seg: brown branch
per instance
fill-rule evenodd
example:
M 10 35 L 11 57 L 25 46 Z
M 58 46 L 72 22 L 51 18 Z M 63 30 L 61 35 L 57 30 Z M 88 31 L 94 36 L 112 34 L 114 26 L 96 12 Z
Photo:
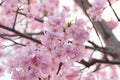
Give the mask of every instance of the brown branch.
M 99 46 L 93 42 L 89 40 L 88 42 L 94 46 L 95 48 L 99 48 Z
M 39 35 L 37 36 L 41 35 L 44 35 L 44 32 L 42 30 L 41 32 L 35 33 L 26 33 L 24 34 L 30 36 L 37 35 L 35 36 Z M 15 34 L 0 34 L 0 36 L 4 36 L 11 37 L 16 37 L 20 35 Z
M 36 18 L 33 19 L 39 22 L 43 23 L 45 21 L 41 18 L 34 17 Z M 25 13 L 19 12 L 18 13 L 27 17 L 27 15 Z
M 90 67 L 95 64 L 97 63 L 106 64 L 120 64 L 120 61 L 110 60 L 105 60 L 101 59 L 103 60 L 99 59 L 92 58 L 92 59 L 88 61 L 82 60 L 78 63 L 80 63 L 86 66 L 86 67 Z
M 103 53 L 104 54 L 110 55 L 110 56 L 114 57 L 115 54 L 110 50 L 112 49 L 108 49 L 104 47 L 97 47 L 85 46 L 85 48 L 86 48 L 99 51 Z
M 19 8 L 17 8 L 17 9 L 14 22 L 13 25 L 13 29 L 15 29 L 15 27 L 17 19 Z
M 60 63 L 56 74 L 58 75 L 60 71 L 63 64 L 61 61 Z
M 41 41 L 34 38 L 28 36 L 15 30 L 5 26 L 0 24 L 0 28 L 1 28 L 14 33 L 22 37 L 32 41 L 38 43 L 38 44 L 42 44 Z
M 9 38 L 2 36 L 0 36 L 2 38 L 10 41 L 14 43 L 8 46 L 7 47 L 15 45 L 26 46 L 25 44 L 19 43 Z
M 111 48 L 103 47 L 98 46 L 98 45 L 91 41 L 88 41 L 93 47 L 85 45 L 85 49 L 86 48 L 99 51 L 103 53 L 104 55 L 105 60 L 107 57 L 107 55 L 109 55 L 113 57 L 113 59 L 116 55 L 117 54 L 113 52 Z

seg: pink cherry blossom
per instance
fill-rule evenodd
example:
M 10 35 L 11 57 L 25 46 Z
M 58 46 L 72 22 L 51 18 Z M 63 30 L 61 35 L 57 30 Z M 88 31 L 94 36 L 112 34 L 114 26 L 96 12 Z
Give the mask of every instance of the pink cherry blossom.
M 74 65 L 74 62 L 82 60 L 84 57 L 85 52 L 85 48 L 84 43 L 88 40 L 89 36 L 88 32 L 85 28 L 87 27 L 87 21 L 81 18 L 78 18 L 71 20 L 68 19 L 72 16 L 68 13 L 71 11 L 69 7 L 65 6 L 63 6 L 63 10 L 59 11 L 59 0 L 8 0 L 4 0 L 4 3 L 2 4 L 0 8 L 1 8 L 0 15 L 4 15 L 0 18 L 0 24 L 7 26 L 9 32 L 5 31 L 5 33 L 10 34 L 6 37 L 12 36 L 14 38 L 9 38 L 16 42 L 12 42 L 20 45 L 16 47 L 9 46 L 13 49 L 10 50 L 14 53 L 9 55 L 7 66 L 9 67 L 8 72 L 12 74 L 12 79 L 15 80 L 79 80 L 80 78 L 80 69 Z M 34 41 L 41 41 L 41 44 L 32 43 L 32 42 L 27 40 L 31 39 L 34 43 Z M 35 35 L 38 31 L 43 31 L 43 34 Z M 16 18 L 16 12 L 18 8 L 19 13 L 18 14 Z M 27 36 L 27 39 L 22 39 Z M 44 22 L 39 21 L 39 20 L 43 20 Z M 25 45 L 23 46 L 19 46 L 23 44 Z M 99 2 L 98 3 L 94 3 L 94 4 L 98 4 Z M 15 22 L 15 26 L 13 26 L 14 24 Z M 0 33 L 4 33 L 4 30 L 3 32 Z M 101 10 L 101 5 L 100 8 Z M 19 33 L 17 34 L 14 33 Z M 17 41 L 18 39 L 18 44 Z M 1 43 L 3 42 L 2 40 Z M 2 68 L 1 71 L 2 73 Z
M 89 13 L 90 18 L 95 20 L 96 21 L 101 20 L 102 13 L 105 7 L 105 5 L 106 1 L 104 0 L 98 1 L 100 0 L 94 0 L 94 1 L 91 8 L 88 9 L 87 13 Z

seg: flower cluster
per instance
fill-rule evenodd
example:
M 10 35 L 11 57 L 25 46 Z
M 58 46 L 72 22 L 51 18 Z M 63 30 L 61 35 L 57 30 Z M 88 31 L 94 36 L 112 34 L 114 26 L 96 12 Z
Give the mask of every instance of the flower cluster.
M 23 19 L 23 18 L 24 15 L 27 16 L 27 18 L 32 20 L 37 17 L 40 18 L 46 16 L 52 15 L 57 9 L 59 5 L 59 1 L 57 0 L 49 0 L 45 1 L 45 2 L 41 0 L 42 1 L 38 0 L 29 0 L 31 1 L 27 0 L 3 0 L 3 3 L 0 8 L 1 8 L 0 13 L 0 15 L 2 15 L 0 19 L 0 23 L 5 25 L 9 27 L 12 27 L 13 26 L 16 15 L 17 14 L 19 14 L 19 16 L 18 16 L 19 18 L 17 19 L 18 21 L 22 19 Z M 23 15 L 21 15 L 20 13 L 25 14 Z
M 54 14 L 56 15 L 49 16 L 48 19 L 44 24 L 44 29 L 46 30 L 44 34 L 41 38 L 42 45 L 38 49 L 37 46 L 33 45 L 28 46 L 21 51 L 20 52 L 13 61 L 10 62 L 10 72 L 14 73 L 13 74 L 13 79 L 16 80 L 42 80 L 72 80 L 76 79 L 75 80 L 79 78 L 79 70 L 75 68 L 73 63 L 76 61 L 80 61 L 84 56 L 84 52 L 83 54 L 84 50 L 85 52 L 84 43 L 87 39 L 88 41 L 88 33 L 85 29 L 86 23 L 83 19 L 76 19 L 74 22 L 70 21 L 66 21 L 67 16 L 60 14 Z

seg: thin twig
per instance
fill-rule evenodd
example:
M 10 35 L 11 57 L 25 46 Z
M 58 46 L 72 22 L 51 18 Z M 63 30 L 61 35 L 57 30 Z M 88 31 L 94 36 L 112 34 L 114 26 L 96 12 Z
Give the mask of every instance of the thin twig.
M 8 45 L 11 46 L 16 45 L 27 46 L 25 44 L 19 43 L 11 39 L 6 37 L 0 36 L 2 38 L 10 41 L 14 43 L 15 44 Z M 7 47 L 8 47 L 8 46 L 7 45 Z
M 19 8 L 17 8 L 17 9 L 14 22 L 13 27 L 14 30 L 15 28 L 15 27 L 17 19 Z
M 120 21 L 120 20 L 117 14 L 113 8 L 111 2 L 108 0 L 107 0 L 109 4 L 109 5 L 112 10 L 118 21 Z
M 107 60 L 107 61 L 102 59 L 98 59 L 92 58 L 92 59 L 88 61 L 82 60 L 78 63 L 80 63 L 86 66 L 86 67 L 90 67 L 95 64 L 97 63 L 108 64 L 120 64 L 120 63 L 119 59 L 118 61 L 112 60 Z
M 43 23 L 45 21 L 41 18 L 36 18 L 36 17 L 33 19 L 39 22 Z M 18 13 L 22 15 L 27 16 L 25 13 L 19 12 Z
M 30 36 L 37 35 L 35 36 L 39 35 L 37 36 L 42 35 L 44 35 L 44 31 L 40 31 L 42 32 L 30 33 L 26 33 L 24 34 Z M 0 34 L 0 36 L 4 36 L 11 37 L 18 37 L 20 35 L 14 34 Z
M 60 71 L 63 64 L 64 63 L 60 62 L 59 67 L 56 74 L 58 75 Z
M 93 47 L 85 45 L 85 49 L 86 48 L 99 51 L 103 53 L 104 54 L 109 55 L 113 57 L 114 57 L 115 54 L 111 52 L 111 49 L 104 47 Z

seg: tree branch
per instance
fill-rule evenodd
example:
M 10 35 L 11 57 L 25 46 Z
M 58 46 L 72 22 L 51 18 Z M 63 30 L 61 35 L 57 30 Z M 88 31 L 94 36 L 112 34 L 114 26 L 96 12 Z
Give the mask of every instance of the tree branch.
M 23 34 L 24 33 L 21 33 L 15 30 L 5 26 L 0 24 L 0 28 L 1 28 L 14 33 L 22 37 L 32 41 L 38 43 L 38 44 L 42 44 L 41 41 L 36 39 Z
M 88 61 L 82 60 L 78 63 L 80 63 L 86 66 L 87 67 L 89 67 L 97 63 L 110 64 L 120 64 L 120 61 L 112 60 L 105 60 L 101 59 L 103 60 L 99 59 L 92 58 L 92 59 Z
M 44 35 L 44 31 L 40 31 L 42 32 L 34 33 L 26 33 L 24 34 L 30 36 L 37 35 Z M 20 35 L 15 34 L 0 34 L 0 36 L 4 36 L 11 37 L 16 37 Z
M 85 48 L 86 48 L 99 51 L 103 53 L 104 54 L 110 55 L 110 56 L 114 57 L 114 53 L 110 50 L 112 49 L 108 49 L 104 47 L 97 47 L 85 46 Z
M 26 46 L 25 44 L 19 43 L 9 38 L 2 36 L 0 36 L 2 38 L 10 41 L 14 43 L 8 46 L 7 47 L 15 45 Z
M 14 22 L 13 25 L 13 29 L 15 29 L 15 27 L 17 19 L 19 8 L 17 8 L 17 9 Z
M 35 16 L 34 20 L 35 20 L 42 23 L 44 22 L 44 20 L 40 18 L 36 18 Z M 22 15 L 27 16 L 25 13 L 19 12 L 18 13 Z
M 63 64 L 61 61 L 59 64 L 59 66 L 56 74 L 58 75 L 60 71 Z
M 112 10 L 118 21 L 120 21 L 120 20 L 117 14 L 113 8 L 111 2 L 108 0 L 107 0 L 109 5 Z

